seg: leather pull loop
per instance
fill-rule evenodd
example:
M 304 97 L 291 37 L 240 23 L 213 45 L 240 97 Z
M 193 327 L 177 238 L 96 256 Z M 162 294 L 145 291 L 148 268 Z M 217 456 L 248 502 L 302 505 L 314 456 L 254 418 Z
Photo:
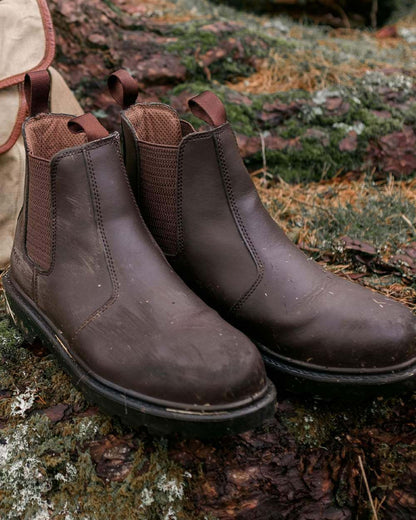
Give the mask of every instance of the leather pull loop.
M 97 119 L 95 116 L 90 113 L 86 113 L 73 119 L 68 122 L 68 129 L 73 133 L 85 133 L 89 142 L 106 137 L 110 134 Z
M 119 70 L 110 75 L 108 79 L 108 87 L 111 94 L 114 99 L 124 110 L 136 102 L 139 91 L 139 86 L 137 81 L 124 69 L 119 69 Z
M 41 71 L 30 72 L 25 75 L 24 85 L 25 97 L 29 112 L 29 116 L 32 117 L 40 113 L 50 113 L 49 105 L 50 85 L 50 76 L 48 70 L 39 70 Z
M 207 123 L 211 126 L 217 127 L 227 122 L 227 117 L 224 105 L 218 97 L 213 93 L 209 91 L 206 91 L 188 100 L 188 104 L 191 111 L 194 115 Z

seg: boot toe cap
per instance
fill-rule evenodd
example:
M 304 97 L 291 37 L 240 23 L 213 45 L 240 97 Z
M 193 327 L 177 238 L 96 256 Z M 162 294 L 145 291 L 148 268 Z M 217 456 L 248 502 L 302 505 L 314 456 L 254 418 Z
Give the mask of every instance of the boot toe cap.
M 201 330 L 195 334 L 185 333 L 174 339 L 170 338 L 169 354 L 164 350 L 154 358 L 153 366 L 148 370 L 147 391 L 159 398 L 198 408 L 209 409 L 236 407 L 255 399 L 264 392 L 266 385 L 266 377 L 263 362 L 256 348 L 244 335 L 233 329 L 219 330 Z
M 267 389 L 264 365 L 260 355 L 253 343 L 244 335 L 219 318 L 208 326 L 196 323 L 174 327 L 170 330 L 138 337 L 123 337 L 123 331 L 108 331 L 102 335 L 100 327 L 92 326 L 84 334 L 82 341 L 90 341 L 88 350 L 83 347 L 84 362 L 101 378 L 124 391 L 147 400 L 173 407 L 207 410 L 237 408 L 260 397 Z
M 329 277 L 330 285 L 316 296 L 305 301 L 300 300 L 299 308 L 295 307 L 293 311 L 285 317 L 285 322 L 279 317 L 265 327 L 264 339 L 259 341 L 278 357 L 318 369 L 370 372 L 394 370 L 407 366 L 416 365 L 416 318 L 406 306 L 387 297 L 342 279 Z
M 325 309 L 310 326 L 310 335 L 304 335 L 304 343 L 298 351 L 298 355 L 305 360 L 312 358 L 311 362 L 324 367 L 331 367 L 360 370 L 390 370 L 416 362 L 416 318 L 407 307 L 388 298 L 360 288 L 361 298 L 350 304 L 346 301 Z

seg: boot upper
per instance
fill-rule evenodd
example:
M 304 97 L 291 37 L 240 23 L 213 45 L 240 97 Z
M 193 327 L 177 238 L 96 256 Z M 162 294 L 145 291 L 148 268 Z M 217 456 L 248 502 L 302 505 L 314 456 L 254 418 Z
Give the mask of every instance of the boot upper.
M 176 187 L 174 200 L 177 223 L 176 243 L 167 247 L 162 240 L 158 239 L 172 266 L 199 295 L 242 331 L 274 355 L 298 364 L 348 372 L 377 371 L 414 364 L 416 360 L 416 319 L 408 308 L 380 294 L 327 272 L 306 256 L 288 239 L 266 211 L 240 156 L 235 137 L 216 101 L 212 118 L 212 94 L 197 100 L 198 114 L 211 126 L 207 131 L 184 133 L 176 142 L 176 161 L 166 173 L 168 178 L 172 169 L 177 173 L 168 181 Z M 153 175 L 140 155 L 152 136 L 147 135 L 145 127 L 131 117 L 136 105 L 124 113 L 127 162 L 136 167 L 136 191 L 143 207 L 147 208 L 144 214 L 151 231 L 154 222 L 158 222 L 157 239 L 164 227 L 164 214 L 153 206 L 145 187 Z M 141 110 L 151 111 L 151 105 L 141 105 Z
M 71 116 L 40 114 L 26 121 L 24 132 L 28 157 L 25 203 L 19 218 L 11 265 L 11 280 L 30 299 L 37 310 L 68 342 L 71 356 L 97 379 L 118 390 L 165 406 L 204 410 L 233 408 L 256 399 L 266 391 L 266 381 L 263 363 L 257 349 L 246 336 L 227 323 L 192 292 L 171 268 L 144 224 L 128 184 L 117 133 L 87 141 L 85 134 L 73 134 L 67 130 Z

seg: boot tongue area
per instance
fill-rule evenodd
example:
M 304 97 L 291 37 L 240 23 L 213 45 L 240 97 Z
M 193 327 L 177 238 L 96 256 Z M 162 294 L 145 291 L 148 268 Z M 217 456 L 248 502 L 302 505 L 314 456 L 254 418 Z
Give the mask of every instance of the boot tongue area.
M 136 104 L 127 109 L 125 113 L 127 117 L 133 126 L 139 141 L 170 146 L 179 146 L 183 135 L 181 122 L 176 112 L 167 105 L 156 103 L 150 103 L 148 104 Z
M 227 122 L 227 117 L 225 108 L 221 100 L 213 93 L 209 91 L 206 91 L 192 98 L 188 102 L 189 108 L 194 115 L 208 124 L 213 127 L 217 127 L 222 125 Z
M 159 103 L 138 103 L 125 110 L 125 115 L 133 127 L 139 142 L 150 143 L 154 145 L 173 146 L 179 146 L 184 136 L 195 131 L 193 127 L 185 121 L 180 120 L 176 111 L 167 105 Z M 197 117 L 212 127 L 217 127 L 222 125 L 227 122 L 227 118 L 225 108 L 222 102 L 216 95 L 209 91 L 206 91 L 188 100 L 190 111 Z

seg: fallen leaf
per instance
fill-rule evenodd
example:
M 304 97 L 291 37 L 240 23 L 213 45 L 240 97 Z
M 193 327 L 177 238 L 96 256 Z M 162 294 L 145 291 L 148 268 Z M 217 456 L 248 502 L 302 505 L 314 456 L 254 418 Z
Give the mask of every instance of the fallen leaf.
M 132 435 L 127 435 L 123 437 L 117 437 L 113 435 L 109 435 L 103 439 L 88 443 L 87 447 L 89 448 L 92 459 L 96 465 L 96 472 L 99 477 L 103 479 L 118 482 L 123 481 L 131 470 L 133 458 L 133 453 L 136 447 L 134 440 Z
M 398 37 L 398 33 L 397 28 L 394 24 L 390 26 L 386 26 L 382 28 L 375 33 L 375 37 L 378 39 L 394 38 Z
M 357 239 L 354 239 L 347 236 L 344 236 L 340 239 L 343 244 L 344 249 L 351 251 L 356 251 L 368 255 L 373 256 L 377 255 L 377 250 L 370 244 Z
M 40 411 L 44 414 L 54 423 L 58 422 L 64 418 L 72 408 L 69 405 L 62 403 L 59 404 L 49 408 L 43 409 Z

